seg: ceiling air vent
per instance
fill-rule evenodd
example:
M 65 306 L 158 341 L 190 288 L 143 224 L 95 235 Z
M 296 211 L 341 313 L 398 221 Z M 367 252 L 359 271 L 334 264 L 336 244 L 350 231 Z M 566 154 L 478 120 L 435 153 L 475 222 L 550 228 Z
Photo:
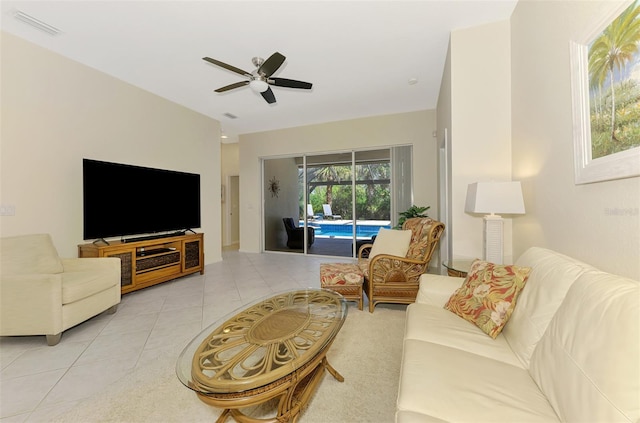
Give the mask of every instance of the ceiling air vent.
M 239 118 L 237 116 L 227 112 L 222 115 L 230 119 L 235 119 Z
M 48 34 L 52 36 L 56 36 L 62 33 L 62 31 L 55 27 L 46 23 L 23 12 L 19 10 L 13 10 L 13 16 L 18 20 Z

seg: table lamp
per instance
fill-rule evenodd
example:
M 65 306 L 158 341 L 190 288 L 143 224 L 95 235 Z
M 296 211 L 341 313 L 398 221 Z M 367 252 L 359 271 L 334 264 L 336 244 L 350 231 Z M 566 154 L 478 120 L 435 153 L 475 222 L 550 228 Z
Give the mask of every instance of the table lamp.
M 525 209 L 520 182 L 479 182 L 468 185 L 465 207 L 465 213 L 489 213 L 484 216 L 483 245 L 483 259 L 496 264 L 503 264 L 503 218 L 495 213 L 508 214 L 525 214 Z

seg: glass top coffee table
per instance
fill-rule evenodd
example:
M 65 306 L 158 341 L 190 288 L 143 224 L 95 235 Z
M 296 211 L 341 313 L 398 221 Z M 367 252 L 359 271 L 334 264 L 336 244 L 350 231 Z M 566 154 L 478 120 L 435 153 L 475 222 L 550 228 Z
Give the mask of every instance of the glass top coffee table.
M 307 289 L 285 292 L 256 302 L 223 321 L 215 323 L 204 330 L 191 341 L 179 356 L 176 368 L 178 377 L 185 386 L 194 391 L 204 403 L 225 409 L 217 421 L 222 422 L 230 415 L 241 421 L 262 421 L 245 415 L 238 409 L 263 403 L 279 396 L 276 421 L 296 421 L 324 374 L 325 369 L 339 381 L 345 380 L 327 361 L 326 353 L 346 319 L 347 311 L 346 301 L 341 295 L 329 290 L 317 289 Z

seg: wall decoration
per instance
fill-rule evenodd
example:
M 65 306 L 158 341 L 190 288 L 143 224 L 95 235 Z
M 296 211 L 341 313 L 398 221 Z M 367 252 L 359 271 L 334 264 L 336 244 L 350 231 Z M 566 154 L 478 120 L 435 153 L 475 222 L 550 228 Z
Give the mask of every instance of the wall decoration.
M 631 177 L 640 176 L 640 0 L 635 0 L 618 8 L 580 40 L 571 42 L 572 88 L 573 105 L 575 184 L 581 184 Z
M 280 189 L 280 182 L 274 176 L 270 181 L 269 179 L 268 189 L 271 193 L 272 197 L 278 197 L 278 196 Z

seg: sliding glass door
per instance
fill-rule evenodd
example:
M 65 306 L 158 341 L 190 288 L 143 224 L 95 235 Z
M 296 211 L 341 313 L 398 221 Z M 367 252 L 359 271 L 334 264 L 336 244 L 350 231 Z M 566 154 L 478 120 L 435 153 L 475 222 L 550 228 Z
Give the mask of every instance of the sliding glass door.
M 264 202 L 264 251 L 281 251 L 329 256 L 356 257 L 360 246 L 373 241 L 380 228 L 391 228 L 397 221 L 397 210 L 403 210 L 411 206 L 411 146 L 321 154 L 263 160 Z
M 356 177 L 355 186 L 355 221 L 356 257 L 360 247 L 365 244 L 372 243 L 380 228 L 391 228 L 391 219 L 390 150 L 363 151 L 355 152 L 354 160 Z
M 352 152 L 344 153 L 316 155 L 309 155 L 306 159 L 306 181 L 307 203 L 313 211 L 313 216 L 307 216 L 307 225 L 314 228 L 316 238 L 313 246 L 307 250 L 309 254 L 353 257 L 353 192 L 352 181 L 353 177 Z

